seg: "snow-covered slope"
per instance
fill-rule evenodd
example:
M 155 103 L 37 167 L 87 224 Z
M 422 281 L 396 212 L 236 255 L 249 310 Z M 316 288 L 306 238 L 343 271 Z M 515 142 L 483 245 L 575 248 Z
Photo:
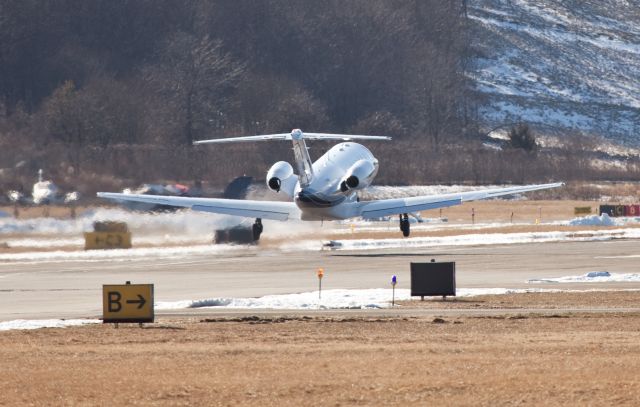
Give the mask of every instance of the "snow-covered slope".
M 468 13 L 475 39 L 475 48 L 479 54 L 475 68 L 471 73 L 476 88 L 485 98 L 481 112 L 488 127 L 523 120 L 548 133 L 554 133 L 558 130 L 576 129 L 586 133 L 600 135 L 615 141 L 640 146 L 640 0 L 469 0 Z

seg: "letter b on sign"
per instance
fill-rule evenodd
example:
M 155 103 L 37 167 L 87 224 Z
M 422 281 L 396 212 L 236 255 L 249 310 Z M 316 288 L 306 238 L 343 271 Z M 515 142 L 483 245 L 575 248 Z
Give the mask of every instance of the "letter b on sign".
M 118 312 L 122 309 L 122 305 L 120 301 L 121 299 L 121 294 L 118 292 L 114 291 L 110 291 L 109 293 L 108 291 L 108 311 L 111 312 Z

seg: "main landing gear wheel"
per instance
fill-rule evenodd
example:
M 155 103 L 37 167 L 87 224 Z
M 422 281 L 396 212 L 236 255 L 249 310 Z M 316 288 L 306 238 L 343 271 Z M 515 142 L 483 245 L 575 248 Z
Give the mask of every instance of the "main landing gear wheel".
M 404 237 L 408 237 L 410 234 L 410 225 L 408 217 L 407 213 L 400 215 L 400 230 L 401 230 Z
M 261 220 L 261 218 L 257 218 L 255 222 L 252 226 L 253 238 L 254 241 L 258 241 L 263 230 L 263 226 Z

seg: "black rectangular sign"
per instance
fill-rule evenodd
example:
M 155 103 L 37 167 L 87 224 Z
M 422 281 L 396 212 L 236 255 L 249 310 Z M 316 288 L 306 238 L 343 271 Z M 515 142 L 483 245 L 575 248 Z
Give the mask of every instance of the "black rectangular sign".
M 455 262 L 441 262 L 415 263 L 411 262 L 411 296 L 456 296 L 455 268 Z
M 609 216 L 611 217 L 616 216 L 615 213 L 615 206 L 613 205 L 600 205 L 599 208 L 599 215 L 601 215 L 605 213 Z

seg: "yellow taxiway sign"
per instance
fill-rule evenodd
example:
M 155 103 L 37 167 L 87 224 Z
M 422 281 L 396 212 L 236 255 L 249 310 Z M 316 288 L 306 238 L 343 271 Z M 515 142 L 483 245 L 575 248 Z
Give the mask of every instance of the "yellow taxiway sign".
M 154 322 L 154 288 L 153 284 L 126 284 L 122 285 L 103 285 L 103 322 L 108 323 L 131 322 L 135 323 L 150 322 Z

